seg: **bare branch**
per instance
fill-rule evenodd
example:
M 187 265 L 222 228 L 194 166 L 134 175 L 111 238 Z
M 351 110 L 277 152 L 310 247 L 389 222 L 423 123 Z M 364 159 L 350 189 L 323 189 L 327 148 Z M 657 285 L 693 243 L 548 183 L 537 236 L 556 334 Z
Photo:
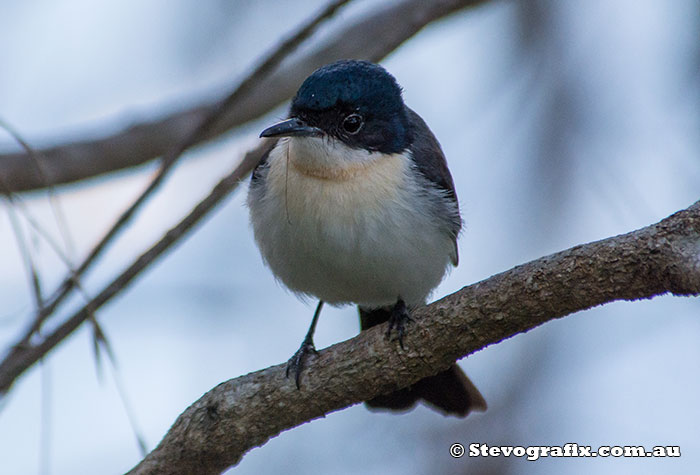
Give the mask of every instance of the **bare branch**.
M 23 338 L 15 344 L 0 364 L 0 395 L 6 393 L 17 378 L 77 328 L 99 308 L 128 286 L 137 275 L 150 265 L 165 251 L 181 239 L 204 217 L 211 211 L 240 184 L 241 180 L 246 177 L 266 152 L 276 142 L 273 140 L 262 140 L 258 146 L 247 153 L 240 164 L 214 187 L 208 196 L 195 206 L 192 211 L 148 250 L 139 257 L 82 308 L 46 336 L 36 335 L 36 341 Z
M 305 77 L 322 65 L 341 58 L 353 58 L 379 61 L 429 23 L 446 16 L 460 9 L 482 3 L 487 0 L 403 0 L 377 10 L 349 25 L 342 26 L 323 43 L 309 50 L 291 57 L 272 73 L 257 81 L 243 96 L 235 108 L 228 111 L 215 125 L 189 145 L 194 145 L 206 141 L 250 120 L 261 116 L 291 97 Z M 213 105 L 199 105 L 157 120 L 140 122 L 107 137 L 52 146 L 36 151 L 42 161 L 46 182 L 27 165 L 26 154 L 12 153 L 0 155 L 0 174 L 15 192 L 40 189 L 52 184 L 63 184 L 138 165 L 166 153 L 192 130 L 192 125 L 201 122 L 213 109 Z M 224 100 L 222 96 L 211 103 L 216 104 Z
M 26 346 L 31 339 L 39 330 L 44 321 L 50 316 L 75 287 L 80 277 L 96 262 L 98 258 L 146 201 L 160 186 L 186 149 L 199 141 L 208 134 L 224 114 L 238 105 L 242 97 L 262 79 L 307 38 L 311 35 L 322 22 L 334 14 L 339 8 L 351 0 L 333 0 L 325 8 L 309 19 L 265 57 L 255 69 L 226 97 L 190 128 L 185 136 L 175 143 L 161 159 L 161 165 L 158 171 L 141 194 L 121 214 L 75 270 L 71 270 L 52 296 L 38 312 L 19 346 Z M 43 172 L 44 167 L 39 167 Z
M 55 193 L 54 185 L 48 184 L 46 186 L 51 209 L 67 250 L 63 251 L 50 235 L 31 215 L 18 195 L 12 191 L 11 187 L 2 175 L 0 175 L 0 192 L 4 194 L 10 205 L 16 206 L 36 232 L 44 238 L 57 255 L 72 272 L 73 268 L 67 253 L 72 247 L 72 242 L 58 198 Z M 50 183 L 46 177 L 45 171 L 36 151 L 22 138 L 21 134 L 6 122 L 0 119 L 0 128 L 4 129 L 21 147 L 25 152 L 27 158 L 34 166 L 37 174 L 43 183 Z
M 0 364 L 0 393 L 6 392 L 17 377 L 82 323 L 90 312 L 94 311 L 118 292 L 136 276 L 129 273 L 145 269 L 160 253 L 147 252 L 139 258 L 142 262 L 136 262 L 77 313 L 58 327 L 47 337 L 41 339 L 38 343 L 33 339 L 42 323 L 56 308 L 58 304 L 75 286 L 76 278 L 85 271 L 120 227 L 143 201 L 140 197 L 122 216 L 111 230 L 91 252 L 78 269 L 69 276 L 49 299 L 32 324 Z M 377 34 L 391 23 L 395 29 L 383 30 L 384 39 L 367 47 L 367 58 L 375 60 L 385 54 L 427 23 L 460 7 L 478 2 L 466 2 L 462 1 L 438 1 L 431 9 L 418 9 L 410 13 L 403 11 L 405 15 L 404 21 L 400 23 L 396 21 L 397 10 L 388 9 L 373 18 L 375 22 L 359 22 L 345 32 L 364 40 L 366 29 Z M 185 229 L 187 229 L 209 212 L 214 205 L 236 186 L 238 180 L 255 166 L 246 158 L 241 166 L 248 167 L 246 171 L 237 169 L 219 185 L 226 182 L 227 186 L 218 186 L 206 200 L 215 197 L 214 201 L 203 202 L 177 226 L 187 223 Z M 259 97 L 260 101 L 283 87 L 295 89 L 306 73 L 297 67 L 297 71 L 286 69 L 296 79 L 289 81 L 286 77 L 276 83 L 263 79 L 259 82 L 265 84 L 264 90 L 269 89 L 270 94 Z M 181 237 L 184 231 L 173 234 L 169 233 L 151 248 L 166 249 Z M 328 43 L 336 53 L 342 53 L 349 42 L 341 35 Z M 321 49 L 306 56 L 319 64 L 325 64 L 329 59 L 324 57 L 326 50 Z M 243 98 L 234 110 L 245 109 L 248 99 Z M 155 188 L 156 183 L 149 186 L 144 196 Z M 406 1 L 399 4 L 406 8 L 412 2 Z M 258 156 L 255 150 L 249 156 Z M 179 147 L 176 151 L 180 152 L 185 148 Z M 292 65 L 298 65 L 297 61 L 292 61 Z M 205 129 L 205 135 L 212 129 Z M 196 134 L 188 136 L 196 139 Z M 311 70 L 317 66 L 311 65 Z
M 6 185 L 0 179 L 0 187 L 5 191 L 11 224 L 18 240 L 21 253 L 24 257 L 31 279 L 37 314 L 41 314 L 44 303 L 41 293 L 40 280 L 32 255 L 24 239 L 21 226 L 13 208 L 13 204 L 23 211 L 27 220 L 47 241 L 68 268 L 76 281 L 75 285 L 86 302 L 90 300 L 78 277 L 70 259 L 52 238 L 31 216 L 25 208 L 23 203 L 16 194 L 9 192 Z M 104 331 L 93 314 L 89 314 L 88 319 L 92 325 L 94 354 L 98 378 L 101 372 L 100 352 L 104 351 L 107 355 L 113 374 L 115 385 L 141 453 L 145 457 L 148 452 L 146 444 L 128 399 L 126 389 L 120 377 L 115 355 L 111 344 Z M 48 457 L 50 442 L 47 426 L 50 419 L 49 402 L 49 369 L 41 358 L 42 382 L 42 413 L 41 462 L 44 468 L 48 467 Z M 67 248 L 72 248 L 72 241 L 54 187 L 50 185 L 47 190 L 53 214 Z M 17 131 L 0 119 L 0 128 L 4 128 L 17 143 L 24 149 L 42 177 L 42 181 L 46 182 L 45 175 L 36 153 Z
M 459 358 L 551 320 L 612 301 L 649 298 L 669 292 L 675 295 L 700 295 L 700 205 L 700 201 L 658 223 L 634 232 L 579 246 L 522 265 L 465 288 L 418 311 L 405 339 L 405 350 L 385 342 L 383 326 L 373 327 L 354 338 L 321 351 L 304 374 L 301 390 L 284 377 L 285 365 L 279 365 L 224 382 L 207 393 L 181 414 L 156 449 L 128 474 L 214 474 L 238 463 L 244 454 L 285 430 L 384 393 L 406 386 L 446 368 Z

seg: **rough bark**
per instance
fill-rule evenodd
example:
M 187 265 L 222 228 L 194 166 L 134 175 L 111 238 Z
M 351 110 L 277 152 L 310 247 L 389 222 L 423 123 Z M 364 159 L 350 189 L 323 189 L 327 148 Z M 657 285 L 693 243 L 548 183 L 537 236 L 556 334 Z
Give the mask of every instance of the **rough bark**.
M 182 413 L 161 442 L 130 474 L 156 474 L 217 473 L 239 462 L 245 453 L 283 431 L 359 402 L 413 383 L 445 368 L 459 358 L 551 320 L 612 301 L 644 299 L 667 293 L 681 296 L 700 295 L 700 205 L 699 201 L 687 209 L 679 212 L 658 223 L 630 233 L 575 247 L 522 265 L 460 290 L 414 313 L 415 322 L 408 328 L 403 350 L 395 343 L 384 340 L 384 326 L 373 327 L 350 340 L 329 347 L 310 360 L 299 391 L 284 375 L 285 364 L 278 365 L 224 382 L 207 393 Z

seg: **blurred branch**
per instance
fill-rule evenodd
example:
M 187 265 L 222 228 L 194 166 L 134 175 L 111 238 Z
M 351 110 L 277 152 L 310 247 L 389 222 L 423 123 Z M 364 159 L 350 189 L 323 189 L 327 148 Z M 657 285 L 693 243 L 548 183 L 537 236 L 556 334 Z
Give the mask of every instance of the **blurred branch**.
M 270 82 L 270 78 L 263 73 L 270 70 L 272 65 L 282 59 L 300 40 L 302 36 L 310 33 L 320 20 L 333 13 L 343 2 L 336 0 L 275 51 L 233 92 L 214 109 L 208 109 L 207 116 L 200 119 L 199 125 L 190 131 L 169 154 L 163 157 L 161 169 L 143 193 L 121 216 L 75 271 L 69 275 L 47 301 L 30 326 L 0 364 L 0 393 L 7 391 L 17 377 L 82 323 L 89 314 L 119 292 L 142 270 L 152 263 L 158 255 L 181 237 L 184 233 L 168 234 L 150 249 L 159 249 L 154 253 L 148 251 L 78 312 L 58 326 L 47 337 L 36 337 L 42 324 L 76 285 L 77 280 L 93 263 L 117 233 L 157 187 L 166 173 L 186 148 L 202 140 L 218 128 L 228 115 L 240 109 L 245 110 L 250 91 L 260 88 L 266 93 L 255 100 L 263 101 L 286 87 L 290 96 L 307 73 L 305 67 L 316 68 L 308 63 L 325 64 L 330 58 L 323 56 L 329 52 L 323 48 L 306 56 L 307 63 L 301 65 L 296 61 L 291 61 L 292 69 L 286 69 L 292 76 L 283 78 L 282 82 Z M 336 37 L 327 43 L 331 51 L 343 55 L 347 45 L 365 39 L 369 33 L 377 35 L 382 32 L 382 40 L 367 44 L 367 58 L 375 60 L 386 54 L 427 23 L 460 7 L 480 2 L 462 0 L 452 1 L 440 0 L 428 9 L 420 8 L 410 12 L 404 11 L 400 22 L 394 16 L 403 10 L 396 10 L 399 6 L 405 9 L 414 4 L 423 4 L 410 0 L 402 2 L 371 17 L 373 21 L 360 22 L 345 30 L 345 34 L 350 35 L 354 41 L 348 41 L 348 37 Z M 215 204 L 234 188 L 238 181 L 255 166 L 246 159 L 242 165 L 247 168 L 234 170 L 231 175 L 223 180 L 227 184 L 223 188 L 217 186 L 209 197 L 181 222 L 191 221 L 185 229 L 193 225 L 213 208 Z M 37 151 L 36 158 L 42 158 L 41 153 Z M 42 170 L 47 174 L 47 167 L 42 166 Z M 213 196 L 215 202 L 208 202 Z M 0 182 L 4 178 L 0 172 Z M 249 156 L 256 155 L 254 150 Z
M 8 200 L 8 215 L 12 229 L 15 235 L 20 252 L 30 281 L 30 286 L 36 309 L 39 311 L 43 308 L 43 301 L 40 278 L 35 264 L 34 259 L 28 240 L 25 238 L 22 226 L 16 213 L 12 202 Z
M 51 208 L 58 228 L 63 239 L 66 251 L 62 250 L 58 244 L 39 224 L 31 215 L 18 195 L 12 191 L 12 188 L 4 176 L 0 175 L 0 191 L 5 197 L 11 206 L 15 205 L 36 232 L 44 238 L 57 255 L 71 271 L 73 270 L 68 253 L 73 246 L 61 207 L 53 185 L 47 183 L 46 187 Z M 10 124 L 0 118 L 0 127 L 16 141 L 25 152 L 25 156 L 34 167 L 41 182 L 49 183 L 42 165 L 37 153 Z
M 579 246 L 522 265 L 465 288 L 418 311 L 404 341 L 405 350 L 384 340 L 385 327 L 374 327 L 349 340 L 323 350 L 309 362 L 300 391 L 284 375 L 286 364 L 275 366 L 222 383 L 203 396 L 180 415 L 157 448 L 128 474 L 214 474 L 238 463 L 244 454 L 283 431 L 362 401 L 406 386 L 446 368 L 459 358 L 551 320 L 612 301 L 649 298 L 666 293 L 682 296 L 700 295 L 700 204 L 699 200 L 688 209 L 678 212 L 657 224 L 626 234 Z
M 47 302 L 37 313 L 33 321 L 18 345 L 20 347 L 27 347 L 32 339 L 39 331 L 44 322 L 76 286 L 79 279 L 95 262 L 106 248 L 126 225 L 137 211 L 160 186 L 186 149 L 208 134 L 224 114 L 238 105 L 243 97 L 287 56 L 315 31 L 319 24 L 334 14 L 339 8 L 351 0 L 333 0 L 325 8 L 309 19 L 265 57 L 253 71 L 229 94 L 196 123 L 192 125 L 188 133 L 171 147 L 161 159 L 160 167 L 145 189 L 117 219 L 78 267 L 70 272 Z M 42 181 L 46 181 L 44 173 Z M 39 167 L 43 172 L 43 165 Z
M 250 172 L 275 141 L 262 140 L 258 146 L 247 153 L 240 164 L 214 187 L 208 196 L 195 206 L 193 210 L 149 249 L 139 257 L 82 308 L 46 335 L 37 335 L 30 341 L 23 338 L 13 346 L 0 364 L 0 395 L 5 394 L 18 377 L 82 324 L 99 308 L 123 290 L 143 271 L 168 249 L 182 238 L 204 217 L 218 204 L 231 193 Z
M 185 148 L 207 141 L 239 125 L 261 116 L 292 96 L 300 84 L 311 72 L 324 64 L 340 58 L 355 58 L 379 61 L 428 24 L 460 9 L 482 3 L 487 0 L 403 0 L 377 9 L 349 25 L 342 25 L 322 43 L 290 57 L 272 72 L 256 79 L 239 99 L 235 108 L 228 109 L 206 133 L 198 134 Z M 195 126 L 211 114 L 216 105 L 207 104 L 195 106 L 160 119 L 138 123 L 107 137 L 91 140 L 55 145 L 37 151 L 46 180 L 28 166 L 25 153 L 0 154 L 0 174 L 15 192 L 39 189 L 52 185 L 74 182 L 102 174 L 138 165 L 171 151 L 174 143 L 178 143 L 193 130 Z M 225 101 L 223 97 L 212 102 L 216 104 Z

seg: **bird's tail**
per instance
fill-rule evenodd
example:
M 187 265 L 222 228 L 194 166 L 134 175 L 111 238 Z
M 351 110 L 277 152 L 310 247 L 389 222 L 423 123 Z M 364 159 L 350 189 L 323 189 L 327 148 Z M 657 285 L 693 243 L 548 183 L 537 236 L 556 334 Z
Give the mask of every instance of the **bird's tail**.
M 460 417 L 465 417 L 472 411 L 485 411 L 488 406 L 479 391 L 462 370 L 455 364 L 446 370 L 433 376 L 427 377 L 417 382 L 412 385 L 389 394 L 378 396 L 364 403 L 371 409 L 386 409 L 396 411 L 405 411 L 410 409 L 419 401 L 423 401 L 445 415 L 454 415 Z M 359 307 L 361 324 L 361 329 L 363 330 L 387 321 L 391 314 L 391 308 L 383 308 L 367 310 Z

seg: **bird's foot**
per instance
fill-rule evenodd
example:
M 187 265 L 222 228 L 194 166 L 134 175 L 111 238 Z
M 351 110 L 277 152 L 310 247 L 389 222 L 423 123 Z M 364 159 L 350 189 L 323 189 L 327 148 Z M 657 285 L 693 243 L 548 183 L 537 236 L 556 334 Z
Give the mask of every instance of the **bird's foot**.
M 300 379 L 302 371 L 303 371 L 305 362 L 309 354 L 318 354 L 312 339 L 305 339 L 297 351 L 288 361 L 286 369 L 286 377 L 289 379 L 290 373 L 294 372 L 295 381 L 297 389 L 300 389 Z
M 399 298 L 393 308 L 390 315 L 388 328 L 385 335 L 387 340 L 391 340 L 391 335 L 394 328 L 396 329 L 397 339 L 402 349 L 404 349 L 403 342 L 403 338 L 405 331 L 406 324 L 413 321 L 411 317 L 404 301 L 400 298 Z

